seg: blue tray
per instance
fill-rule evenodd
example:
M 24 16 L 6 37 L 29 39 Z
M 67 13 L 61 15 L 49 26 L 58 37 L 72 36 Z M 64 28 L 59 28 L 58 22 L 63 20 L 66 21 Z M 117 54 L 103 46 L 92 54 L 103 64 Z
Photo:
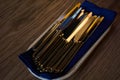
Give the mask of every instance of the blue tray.
M 85 10 L 89 12 L 93 12 L 94 15 L 97 15 L 104 16 L 104 20 L 102 22 L 92 34 L 87 40 L 84 44 L 79 50 L 78 52 L 74 57 L 70 63 L 65 69 L 62 73 L 41 73 L 38 71 L 37 71 L 35 66 L 32 60 L 32 56 L 33 52 L 32 46 L 30 49 L 23 53 L 19 55 L 20 60 L 22 60 L 22 61 L 27 67 L 31 73 L 35 76 L 40 79 L 63 79 L 68 77 L 74 73 L 72 72 L 76 72 L 74 71 L 82 64 L 79 64 L 79 63 L 88 52 L 92 50 L 90 49 L 94 47 L 92 46 L 96 47 L 93 45 L 97 44 L 108 31 L 110 27 L 110 26 L 114 20 L 116 15 L 116 12 L 103 8 L 99 7 L 92 3 L 87 1 L 84 1 L 81 5 L 81 7 L 85 9 Z

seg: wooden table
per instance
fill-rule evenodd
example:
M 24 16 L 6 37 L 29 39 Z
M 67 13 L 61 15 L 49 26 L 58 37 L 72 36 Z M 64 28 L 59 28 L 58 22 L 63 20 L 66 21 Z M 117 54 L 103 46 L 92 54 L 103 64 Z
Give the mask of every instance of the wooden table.
M 73 5 L 77 2 L 77 0 L 0 0 L 0 80 L 38 80 L 33 76 L 32 76 L 23 64 L 18 58 L 18 55 L 26 50 L 31 43 L 37 38 L 39 37 L 39 35 L 47 29 L 52 22 L 60 16 L 60 14 L 68 8 L 68 6 Z M 92 0 L 90 1 L 102 7 L 107 8 L 113 10 L 115 10 L 118 14 L 112 26 L 111 30 L 98 46 L 92 53 L 92 54 L 73 76 L 72 76 L 66 80 L 120 80 L 120 0 Z M 83 2 L 83 0 L 78 0 L 81 2 Z

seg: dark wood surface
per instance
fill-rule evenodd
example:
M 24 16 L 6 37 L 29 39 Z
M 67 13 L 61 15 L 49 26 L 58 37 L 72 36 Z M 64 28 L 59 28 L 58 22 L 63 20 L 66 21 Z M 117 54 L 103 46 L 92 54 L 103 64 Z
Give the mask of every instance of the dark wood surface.
M 26 50 L 31 43 L 43 32 L 44 32 L 55 19 L 57 19 L 60 14 L 68 8 L 68 6 L 73 5 L 78 1 L 76 0 L 0 0 L 0 80 L 38 80 L 33 76 L 32 76 L 23 64 L 18 58 L 18 55 Z M 66 80 L 120 80 L 120 30 L 120 0 L 92 0 L 90 1 L 102 7 L 107 8 L 113 10 L 115 10 L 118 14 L 112 26 L 111 30 L 98 46 L 92 53 L 92 54 L 86 61 L 79 69 L 76 73 Z M 80 0 L 81 3 L 84 0 Z

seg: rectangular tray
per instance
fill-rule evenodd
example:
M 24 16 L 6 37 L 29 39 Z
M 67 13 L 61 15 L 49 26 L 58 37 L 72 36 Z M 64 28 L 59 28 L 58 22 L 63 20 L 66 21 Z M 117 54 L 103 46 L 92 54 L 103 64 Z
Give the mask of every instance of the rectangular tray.
M 32 48 L 40 39 L 52 26 L 57 21 L 62 19 L 65 14 L 65 12 L 49 27 L 46 31 L 31 44 L 25 52 L 19 55 L 19 57 L 22 61 L 27 67 L 30 72 L 36 77 L 39 79 L 54 79 L 52 80 L 60 79 L 64 79 L 72 75 L 74 74 L 72 73 L 76 73 L 75 72 L 82 64 L 92 52 L 94 49 L 103 38 L 108 32 L 110 30 L 110 26 L 114 20 L 115 16 L 116 16 L 116 12 L 103 8 L 101 8 L 90 2 L 86 1 L 84 1 L 81 5 L 83 8 L 89 12 L 93 11 L 93 14 L 97 15 L 104 16 L 104 20 L 102 22 L 96 29 L 83 45 L 78 52 L 74 57 L 66 69 L 64 73 L 59 74 L 47 73 L 41 73 L 37 72 L 37 71 L 34 66 L 32 59 L 32 55 L 33 51 Z

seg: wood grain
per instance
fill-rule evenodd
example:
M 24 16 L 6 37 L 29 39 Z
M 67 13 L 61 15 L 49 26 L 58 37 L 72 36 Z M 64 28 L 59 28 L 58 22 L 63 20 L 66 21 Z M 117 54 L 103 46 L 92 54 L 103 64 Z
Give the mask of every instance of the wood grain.
M 68 7 L 68 6 L 73 5 L 77 2 L 77 0 L 0 0 L 0 80 L 38 80 L 33 76 L 32 76 L 23 64 L 18 58 L 18 55 L 26 50 L 31 43 L 43 32 L 47 29 L 52 22 L 59 17 L 61 13 L 65 11 Z M 120 1 L 116 0 L 92 0 L 90 1 L 102 7 L 104 7 L 110 9 L 115 10 L 118 14 L 112 26 L 112 28 L 108 35 L 104 38 L 99 46 L 94 50 L 92 54 L 73 76 L 65 80 L 120 80 L 120 36 L 119 38 L 120 30 L 120 5 Z M 78 0 L 81 2 L 83 2 L 83 0 Z

